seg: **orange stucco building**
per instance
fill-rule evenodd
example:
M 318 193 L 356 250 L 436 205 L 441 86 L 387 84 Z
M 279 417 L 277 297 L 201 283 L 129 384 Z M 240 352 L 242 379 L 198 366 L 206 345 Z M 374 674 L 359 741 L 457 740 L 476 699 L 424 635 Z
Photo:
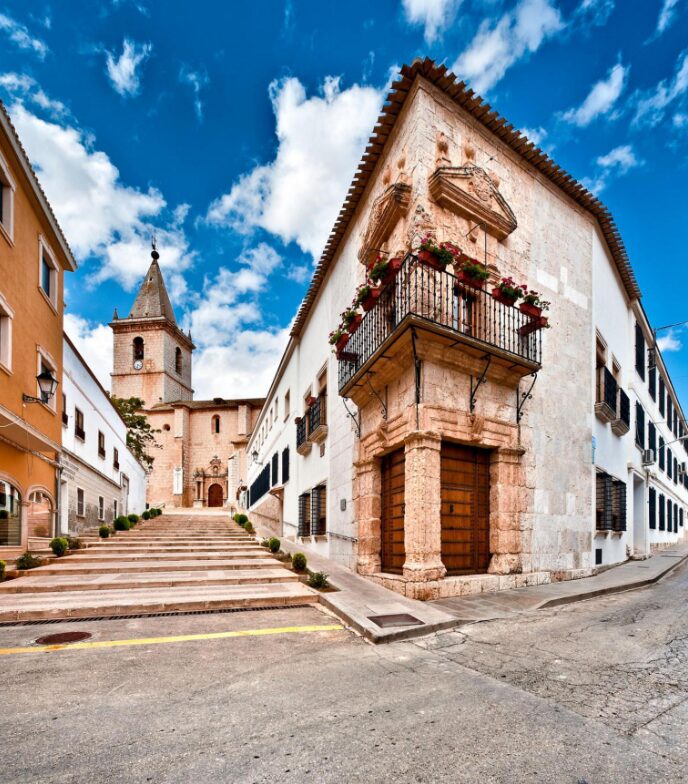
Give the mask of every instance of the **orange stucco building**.
M 63 291 L 63 272 L 76 270 L 76 262 L 31 166 L 4 106 L 0 101 L 0 557 L 14 555 L 28 547 L 30 537 L 53 536 L 59 499 L 59 469 L 62 416 L 62 397 L 59 384 L 62 377 Z M 36 378 L 40 373 L 52 375 L 58 384 L 51 398 L 43 397 Z

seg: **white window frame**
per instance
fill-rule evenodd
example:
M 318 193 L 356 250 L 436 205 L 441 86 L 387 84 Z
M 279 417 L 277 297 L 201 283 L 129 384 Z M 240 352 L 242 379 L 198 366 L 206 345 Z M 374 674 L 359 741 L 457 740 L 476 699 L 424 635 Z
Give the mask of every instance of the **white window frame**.
M 100 496 L 98 498 L 98 521 L 104 521 L 104 516 L 105 508 L 104 497 Z
M 113 520 L 117 518 L 118 514 L 118 503 L 117 499 L 113 499 Z
M 15 182 L 10 173 L 9 167 L 3 155 L 0 152 L 0 180 L 3 186 L 0 196 L 3 201 L 3 219 L 0 223 L 0 232 L 11 245 L 14 245 L 14 209 L 16 186 Z
M 284 421 L 288 421 L 290 414 L 290 389 L 288 389 L 284 396 Z
M 42 371 L 42 365 L 45 364 L 52 372 L 57 380 L 58 374 L 57 364 L 50 353 L 42 347 L 38 345 L 37 350 L 37 377 Z M 57 387 L 55 392 L 48 402 L 44 402 L 41 400 L 41 404 L 53 413 L 57 412 Z M 36 398 L 41 398 L 41 391 L 37 380 L 36 383 Z
M 9 305 L 5 297 L 0 292 L 0 367 L 8 373 L 12 373 L 12 331 L 14 315 L 14 311 Z
M 86 505 L 85 500 L 85 493 L 83 488 L 76 487 L 76 517 L 85 517 L 85 509 Z M 79 496 L 81 493 L 81 511 L 79 504 Z
M 42 235 L 39 235 L 38 270 L 38 287 L 45 299 L 56 312 L 58 311 L 59 268 L 53 251 Z M 43 289 L 42 282 L 42 263 L 44 258 L 48 261 L 48 265 L 51 267 L 50 278 L 50 294 Z

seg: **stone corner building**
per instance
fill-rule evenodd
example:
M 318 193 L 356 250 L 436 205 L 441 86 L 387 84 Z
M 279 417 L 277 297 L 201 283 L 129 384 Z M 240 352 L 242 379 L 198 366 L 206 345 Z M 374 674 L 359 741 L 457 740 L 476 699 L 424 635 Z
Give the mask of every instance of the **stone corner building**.
M 606 207 L 444 68 L 420 59 L 405 67 L 392 88 L 295 322 L 289 343 L 248 446 L 260 456 L 250 470 L 248 503 L 252 516 L 274 530 L 303 541 L 388 587 L 424 600 L 589 575 L 596 564 L 617 562 L 681 537 L 687 499 L 685 462 L 673 455 L 668 478 L 661 474 L 665 443 L 685 455 L 686 422 L 640 303 L 640 293 L 619 234 Z M 386 284 L 337 359 L 332 355 L 326 337 L 367 276 L 366 266 L 378 254 L 399 259 L 399 270 Z M 426 236 L 453 243 L 466 256 L 476 259 L 489 275 L 483 290 L 466 284 L 460 268 L 432 269 L 418 254 Z M 507 275 L 551 301 L 548 330 L 516 306 L 497 301 L 491 290 Z M 644 384 L 648 365 L 658 375 L 671 417 L 663 434 L 646 431 Z M 652 461 L 659 437 L 660 471 Z
M 154 462 L 148 481 L 148 500 L 150 504 L 177 507 L 235 507 L 239 489 L 246 477 L 245 447 L 263 403 L 263 399 L 227 400 L 219 397 L 204 401 L 194 400 L 192 385 L 192 353 L 195 348 L 190 335 L 183 332 L 178 326 L 158 262 L 159 255 L 154 247 L 150 267 L 142 283 L 129 315 L 120 319 L 116 310 L 111 325 L 114 338 L 114 366 L 112 374 L 112 394 L 121 398 L 138 397 L 144 401 L 144 412 L 156 434 L 157 447 L 153 451 Z

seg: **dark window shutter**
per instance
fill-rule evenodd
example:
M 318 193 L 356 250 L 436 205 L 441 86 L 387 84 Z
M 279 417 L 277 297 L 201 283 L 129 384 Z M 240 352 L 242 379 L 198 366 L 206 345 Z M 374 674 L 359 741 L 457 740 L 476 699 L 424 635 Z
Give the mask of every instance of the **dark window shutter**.
M 627 513 L 626 508 L 627 504 L 626 493 L 626 485 L 623 481 L 617 480 L 613 480 L 613 485 L 614 493 L 613 504 L 614 530 L 622 532 L 626 531 L 627 521 Z
M 645 379 L 645 356 L 646 352 L 645 347 L 645 341 L 641 326 L 636 322 L 635 335 L 635 366 L 638 373 L 642 379 Z
M 275 453 L 272 458 L 272 466 L 271 471 L 272 475 L 271 480 L 271 486 L 273 487 L 279 484 L 279 460 L 278 453 Z
M 653 422 L 648 422 L 648 449 L 652 450 L 656 452 L 657 447 L 656 438 L 656 428 Z
M 635 435 L 636 444 L 643 449 L 645 448 L 645 414 L 644 410 L 639 402 L 636 402 L 636 437 Z
M 663 417 L 665 413 L 665 384 L 662 376 L 660 374 L 659 379 L 659 406 L 660 413 Z
M 298 531 L 298 536 L 310 536 L 310 493 L 306 492 L 299 496 L 299 508 Z
M 653 488 L 649 488 L 649 528 L 655 530 L 657 525 L 656 516 L 656 490 Z
M 684 512 L 683 508 L 680 508 L 679 513 L 679 523 L 680 527 L 684 527 Z
M 663 437 L 659 435 L 659 466 L 660 470 L 665 470 L 665 443 Z
M 286 447 L 282 453 L 282 481 L 284 485 L 289 479 L 290 474 L 289 471 L 290 467 L 289 460 L 289 447 Z
M 612 491 L 612 477 L 607 474 L 600 472 L 596 478 L 596 508 L 597 530 L 613 530 Z
M 656 400 L 656 369 L 654 366 L 648 370 L 648 387 L 649 393 L 653 400 Z
M 659 508 L 659 530 L 664 531 L 666 526 L 665 525 L 665 513 L 666 509 L 665 504 L 665 499 L 663 494 L 660 494 L 658 502 Z

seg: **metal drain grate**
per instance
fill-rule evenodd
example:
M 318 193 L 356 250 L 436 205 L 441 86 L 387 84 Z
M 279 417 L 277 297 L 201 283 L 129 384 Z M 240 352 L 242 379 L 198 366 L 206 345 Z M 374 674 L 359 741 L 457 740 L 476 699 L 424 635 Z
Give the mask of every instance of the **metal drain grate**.
M 43 625 L 50 625 L 58 623 L 85 622 L 112 620 L 122 620 L 166 617 L 220 614 L 257 611 L 300 609 L 314 606 L 305 602 L 305 604 L 275 605 L 256 607 L 247 607 L 225 608 L 158 613 L 144 613 L 125 615 L 111 615 L 88 617 L 75 617 L 71 618 L 0 622 L 0 628 L 7 627 Z
M 50 645 L 72 643 L 83 641 L 92 638 L 92 633 L 81 631 L 73 631 L 46 635 L 38 638 L 35 642 L 40 645 Z
M 403 627 L 424 625 L 422 621 L 409 614 L 396 614 L 369 616 L 368 619 L 372 621 L 381 628 L 396 627 Z

